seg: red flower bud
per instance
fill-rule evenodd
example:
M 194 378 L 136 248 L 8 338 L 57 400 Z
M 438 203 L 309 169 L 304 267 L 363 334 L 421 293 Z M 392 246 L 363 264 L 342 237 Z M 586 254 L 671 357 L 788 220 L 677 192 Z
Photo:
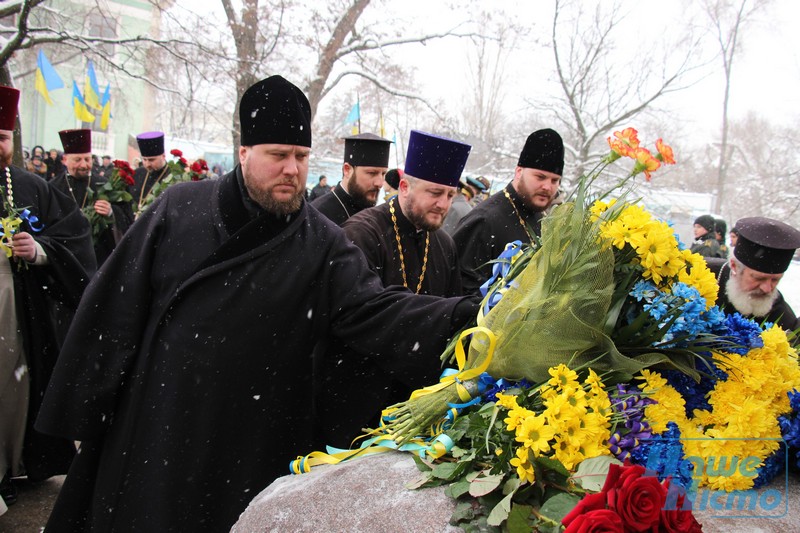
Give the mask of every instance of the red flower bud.
M 176 157 L 181 158 L 183 155 L 182 151 L 178 149 L 172 149 L 170 152 L 170 154 Z

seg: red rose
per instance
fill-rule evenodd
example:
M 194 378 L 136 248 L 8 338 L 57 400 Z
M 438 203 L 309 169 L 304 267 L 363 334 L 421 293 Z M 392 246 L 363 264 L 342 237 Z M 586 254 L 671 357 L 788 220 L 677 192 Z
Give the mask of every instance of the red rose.
M 180 158 L 179 156 L 179 162 L 183 167 L 187 166 L 188 162 L 186 159 L 181 156 Z
M 570 526 L 575 519 L 591 511 L 602 509 L 605 509 L 606 505 L 606 495 L 602 491 L 601 493 L 589 494 L 583 497 L 578 503 L 562 520 L 562 524 L 565 526 Z
M 196 161 L 192 163 L 190 168 L 191 168 L 192 171 L 198 173 L 202 171 L 202 167 L 200 163 L 197 161 Z
M 176 157 L 182 157 L 183 155 L 182 151 L 178 149 L 172 149 L 170 152 L 170 154 Z
M 624 533 L 624 527 L 622 519 L 614 511 L 605 509 L 597 509 L 577 516 L 566 529 L 564 533 Z
M 702 526 L 698 523 L 691 510 L 691 501 L 686 504 L 686 492 L 680 486 L 670 487 L 670 479 L 666 483 L 668 497 L 667 510 L 661 510 L 661 523 L 659 531 L 667 533 L 702 533 Z
M 646 531 L 659 524 L 666 497 L 666 488 L 660 483 L 656 475 L 645 475 L 646 469 L 639 465 L 627 465 L 623 467 L 612 464 L 609 470 L 609 476 L 606 481 L 607 486 L 610 478 L 614 480 L 614 486 L 607 491 L 608 506 L 619 514 L 628 529 L 639 532 Z

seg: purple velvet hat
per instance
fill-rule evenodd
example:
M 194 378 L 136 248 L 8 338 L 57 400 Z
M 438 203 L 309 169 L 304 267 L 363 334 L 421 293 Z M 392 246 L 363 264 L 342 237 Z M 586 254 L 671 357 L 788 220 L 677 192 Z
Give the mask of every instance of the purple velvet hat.
M 470 145 L 454 140 L 415 130 L 411 130 L 410 134 L 404 171 L 410 176 L 443 185 L 457 187 L 468 158 L 471 149 Z

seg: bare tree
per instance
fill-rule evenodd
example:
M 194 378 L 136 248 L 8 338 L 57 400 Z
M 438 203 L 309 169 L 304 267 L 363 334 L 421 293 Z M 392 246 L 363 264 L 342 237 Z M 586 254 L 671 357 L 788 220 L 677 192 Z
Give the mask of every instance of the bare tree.
M 624 60 L 620 61 L 620 55 L 616 49 L 616 40 L 623 35 L 622 23 L 625 19 L 624 4 L 616 1 L 613 6 L 597 3 L 593 11 L 587 12 L 585 3 L 572 4 L 561 0 L 556 0 L 551 29 L 551 44 L 555 65 L 555 73 L 561 96 L 549 110 L 563 129 L 567 150 L 571 152 L 575 163 L 575 176 L 583 174 L 607 148 L 600 144 L 615 128 L 625 126 L 633 118 L 653 108 L 656 102 L 666 95 L 686 88 L 692 83 L 688 75 L 697 66 L 694 57 L 697 42 L 689 35 L 675 37 L 677 41 L 669 46 L 659 43 L 664 55 L 658 58 L 656 42 L 637 56 L 629 47 L 624 50 Z
M 727 0 L 708 0 L 704 6 L 704 10 L 712 26 L 718 46 L 723 65 L 725 80 L 722 115 L 721 138 L 716 186 L 716 196 L 714 206 L 714 212 L 719 213 L 726 199 L 726 183 L 728 179 L 728 171 L 733 148 L 729 145 L 729 110 L 731 82 L 734 60 L 741 49 L 741 34 L 744 30 L 746 24 L 757 8 L 762 8 L 767 2 L 754 3 L 748 7 L 748 0 L 731 1 Z

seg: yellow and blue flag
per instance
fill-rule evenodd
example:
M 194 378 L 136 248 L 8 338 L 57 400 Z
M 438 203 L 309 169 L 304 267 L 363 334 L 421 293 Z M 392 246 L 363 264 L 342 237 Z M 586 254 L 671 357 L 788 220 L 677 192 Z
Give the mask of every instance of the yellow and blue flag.
M 345 120 L 345 124 L 352 125 L 352 134 L 359 134 L 360 116 L 360 102 L 357 101 L 353 106 Z
M 92 109 L 101 110 L 102 108 L 100 101 L 100 91 L 95 72 L 92 61 L 90 59 L 88 63 L 84 86 L 84 100 L 87 107 Z
M 100 103 L 102 108 L 102 110 L 100 126 L 103 130 L 107 129 L 109 120 L 111 116 L 110 109 L 110 82 L 106 88 Z
M 73 79 L 73 105 L 75 116 L 80 122 L 94 122 L 95 117 L 87 108 L 85 101 L 78 88 L 76 83 Z
M 37 67 L 35 75 L 35 88 L 43 97 L 48 104 L 52 105 L 53 103 L 48 92 L 64 87 L 64 83 L 44 54 L 43 50 L 39 50 L 37 58 Z

